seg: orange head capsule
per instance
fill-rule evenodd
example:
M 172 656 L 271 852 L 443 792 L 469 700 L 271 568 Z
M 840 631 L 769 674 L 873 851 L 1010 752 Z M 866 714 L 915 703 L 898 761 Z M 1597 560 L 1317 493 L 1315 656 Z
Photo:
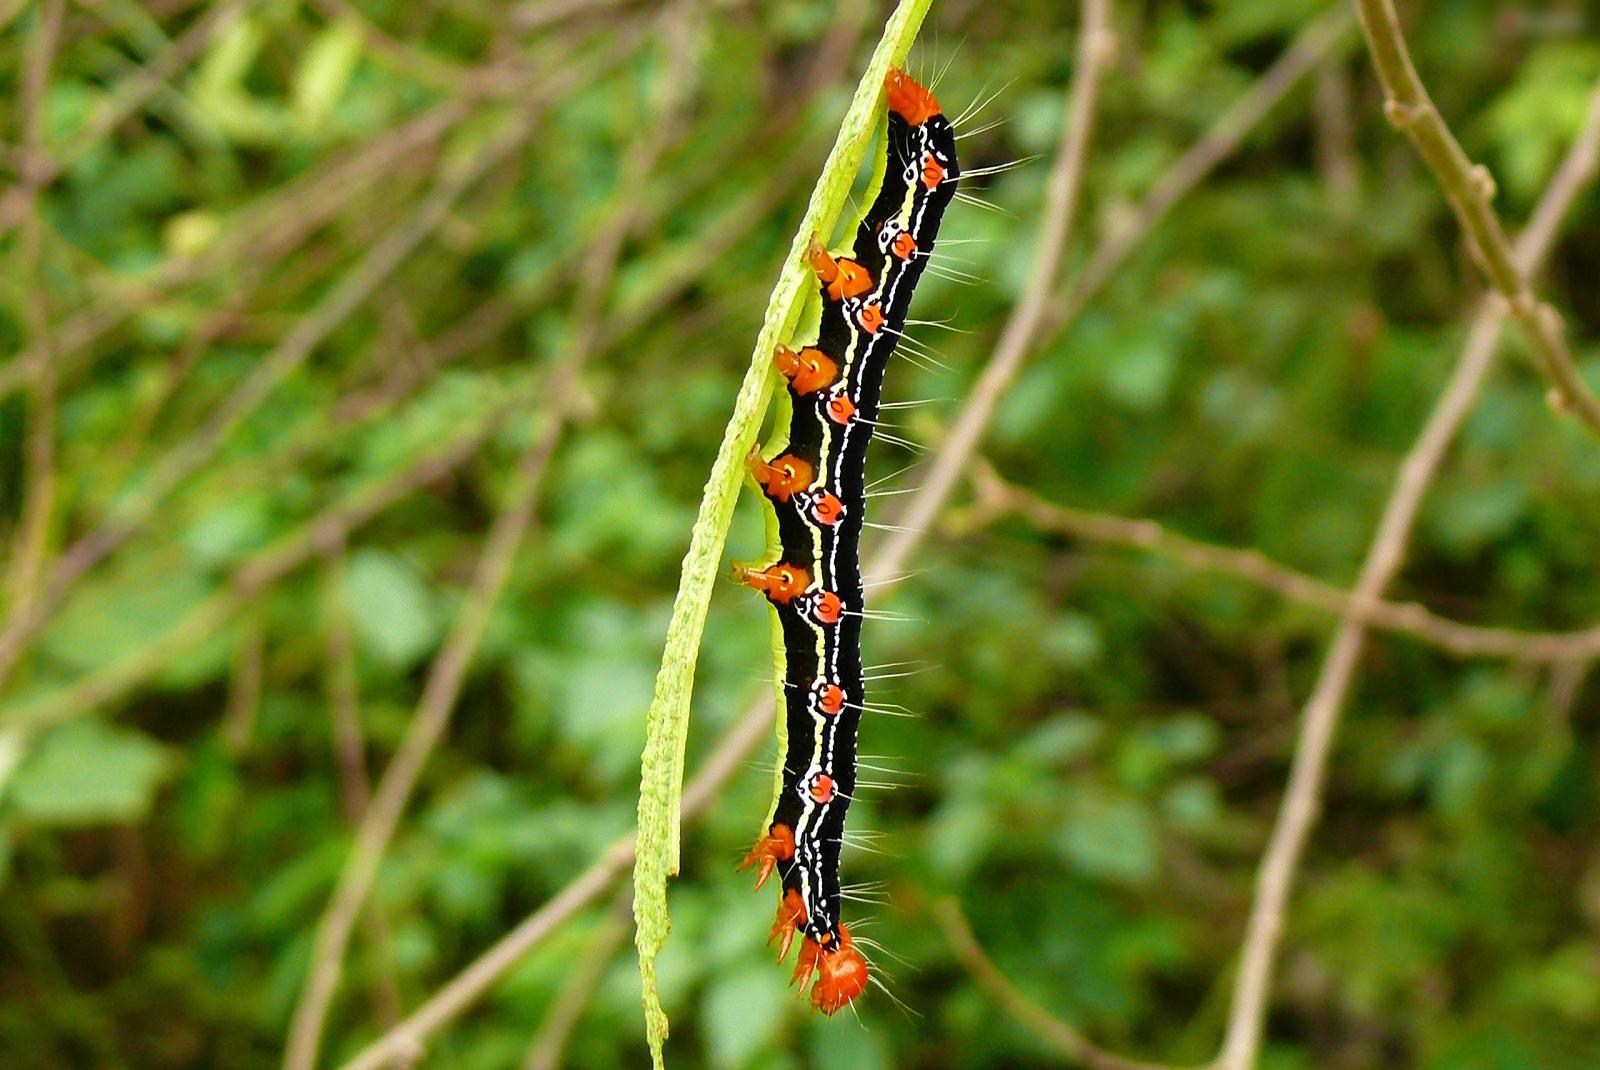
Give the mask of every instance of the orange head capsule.
M 803 594 L 810 585 L 810 575 L 805 569 L 785 563 L 780 563 L 764 570 L 735 565 L 733 577 L 736 581 L 764 593 L 775 603 L 786 605 L 794 598 Z
M 778 961 L 782 962 L 787 956 L 797 930 L 803 928 L 809 918 L 802 896 L 797 889 L 791 888 L 786 891 L 777 909 L 776 917 L 767 942 L 769 946 L 776 940 L 780 941 Z
M 808 790 L 812 799 L 819 803 L 828 803 L 833 799 L 836 788 L 834 780 L 825 774 L 817 774 Z
M 788 380 L 793 391 L 798 395 L 804 396 L 832 385 L 838 377 L 837 364 L 822 351 L 813 347 L 805 347 L 798 353 L 786 346 L 780 344 L 775 351 L 774 362 L 779 372 Z
M 868 334 L 875 335 L 885 322 L 885 318 L 880 305 L 874 301 L 864 305 L 857 311 L 857 320 L 859 324 Z
M 810 608 L 811 615 L 817 622 L 830 625 L 836 623 L 842 614 L 843 610 L 842 600 L 832 591 L 819 591 L 813 597 Z
M 780 502 L 787 502 L 791 496 L 808 488 L 813 481 L 814 471 L 810 463 L 792 454 L 784 454 L 769 462 L 762 462 L 758 454 L 752 453 L 747 462 L 750 471 L 769 496 Z
M 841 426 L 846 425 L 854 415 L 856 411 L 856 406 L 846 393 L 840 392 L 834 394 L 829 398 L 826 409 L 827 415 L 830 421 Z
M 895 257 L 902 260 L 910 258 L 917 249 L 916 241 L 909 232 L 901 232 L 895 238 L 889 250 Z
M 779 863 L 786 863 L 794 857 L 796 847 L 792 830 L 784 824 L 774 824 L 757 842 L 738 867 L 741 871 L 753 865 L 758 867 L 756 886 L 758 890 L 765 882 Z
M 936 189 L 944 179 L 946 173 L 944 168 L 932 154 L 928 152 L 924 159 L 921 171 L 921 176 L 924 186 L 930 190 Z
M 844 512 L 844 505 L 836 496 L 831 493 L 825 491 L 811 497 L 809 508 L 809 513 L 812 519 L 822 525 L 831 527 L 839 522 Z
M 938 102 L 931 93 L 899 68 L 891 68 L 885 79 L 889 109 L 902 117 L 910 126 L 920 126 L 942 110 Z

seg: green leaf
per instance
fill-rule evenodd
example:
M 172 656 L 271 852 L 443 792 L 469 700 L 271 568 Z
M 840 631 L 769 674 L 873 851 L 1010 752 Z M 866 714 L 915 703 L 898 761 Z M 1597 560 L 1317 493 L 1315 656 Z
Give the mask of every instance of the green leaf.
M 400 558 L 377 550 L 364 550 L 351 556 L 347 577 L 353 626 L 363 645 L 382 660 L 394 666 L 406 666 L 414 663 L 435 644 L 439 633 L 440 622 L 430 593 L 414 569 Z
M 353 19 L 342 19 L 327 26 L 307 48 L 295 78 L 291 109 L 294 121 L 301 134 L 314 135 L 322 129 L 348 84 L 362 51 L 363 37 L 359 24 Z
M 156 790 L 171 768 L 165 748 L 145 735 L 92 720 L 69 722 L 45 736 L 18 769 L 12 784 L 11 801 L 19 817 L 39 824 L 65 826 L 139 822 L 148 814 Z

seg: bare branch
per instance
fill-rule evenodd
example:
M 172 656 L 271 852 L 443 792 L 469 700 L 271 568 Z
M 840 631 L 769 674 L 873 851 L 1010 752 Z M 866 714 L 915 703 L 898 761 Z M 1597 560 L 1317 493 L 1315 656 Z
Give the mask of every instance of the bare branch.
M 1506 300 L 1511 314 L 1527 333 L 1540 367 L 1553 386 L 1552 405 L 1577 416 L 1593 432 L 1600 435 L 1600 400 L 1584 381 L 1566 345 L 1560 314 L 1537 298 L 1527 282 L 1528 269 L 1520 263 L 1493 208 L 1496 185 L 1486 166 L 1471 162 L 1434 105 L 1411 60 L 1391 0 L 1355 0 L 1373 62 L 1386 93 L 1385 113 L 1391 123 L 1409 137 L 1441 186 L 1491 285 Z
M 1342 706 L 1354 680 L 1365 637 L 1365 625 L 1353 616 L 1342 619 L 1306 707 L 1284 798 L 1257 876 L 1255 898 L 1247 923 L 1226 1034 L 1217 1063 L 1218 1070 L 1252 1070 L 1259 1048 L 1273 968 L 1282 935 L 1288 896 L 1320 806 L 1326 770 Z M 1400 569 L 1421 502 L 1492 365 L 1504 313 L 1503 301 L 1485 300 L 1475 317 L 1463 354 L 1417 440 L 1403 462 L 1352 595 L 1357 605 L 1371 608 Z M 1547 254 L 1559 221 L 1593 173 L 1592 161 L 1600 143 L 1600 88 L 1597 84 L 1585 126 L 1546 191 L 1527 234 L 1519 241 L 1515 259 L 1531 271 Z
M 584 951 L 580 961 L 567 978 L 558 997 L 547 1013 L 524 1059 L 522 1070 L 559 1070 L 564 1049 L 578 1020 L 615 956 L 631 932 L 631 887 L 625 884 L 613 900 L 612 907 Z
M 55 446 L 57 397 L 57 377 L 53 362 L 54 348 L 41 259 L 43 223 L 38 210 L 38 192 L 45 178 L 40 167 L 43 150 L 43 98 L 60 31 L 63 4 L 58 0 L 48 0 L 42 7 L 28 43 L 18 94 L 19 121 L 24 141 L 23 179 L 15 191 L 23 212 L 23 232 L 14 253 L 19 262 L 18 278 L 24 281 L 24 320 L 33 347 L 39 354 L 38 371 L 28 400 L 24 448 L 25 479 L 24 496 L 7 576 L 7 586 L 13 607 L 33 602 L 46 563 L 57 494 Z
M 933 912 L 944 931 L 948 941 L 965 968 L 998 1005 L 1028 1030 L 1051 1046 L 1065 1059 L 1093 1070 L 1174 1070 L 1172 1066 L 1129 1059 L 1098 1047 L 1076 1030 L 1046 1010 L 1016 987 L 983 951 L 958 905 L 952 898 L 934 904 Z
M 1438 616 L 1420 604 L 1360 599 L 1345 589 L 1281 564 L 1258 551 L 1217 546 L 1173 532 L 1149 519 L 1132 519 L 1057 505 L 1004 481 L 981 457 L 972 471 L 979 501 L 956 525 L 958 532 L 970 529 L 995 516 L 1014 513 L 1043 529 L 1099 543 L 1140 549 L 1197 569 L 1240 578 L 1289 599 L 1372 627 L 1407 634 L 1458 655 L 1505 657 L 1521 661 L 1561 663 L 1600 656 L 1600 626 L 1572 632 L 1539 633 L 1472 625 Z

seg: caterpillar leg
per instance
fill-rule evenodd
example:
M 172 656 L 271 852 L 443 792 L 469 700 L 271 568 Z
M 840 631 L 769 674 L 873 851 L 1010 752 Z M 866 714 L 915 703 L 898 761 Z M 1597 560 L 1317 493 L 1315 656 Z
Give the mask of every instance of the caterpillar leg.
M 741 871 L 754 865 L 758 867 L 755 889 L 761 888 L 779 863 L 786 863 L 795 857 L 795 843 L 792 830 L 784 824 L 774 824 L 765 835 L 759 838 L 754 847 L 747 854 L 739 867 Z
M 781 962 L 786 958 L 797 931 L 804 926 L 809 917 L 799 890 L 791 888 L 785 892 L 784 896 L 777 909 L 776 918 L 767 942 L 769 946 L 776 940 L 780 941 L 778 961 Z

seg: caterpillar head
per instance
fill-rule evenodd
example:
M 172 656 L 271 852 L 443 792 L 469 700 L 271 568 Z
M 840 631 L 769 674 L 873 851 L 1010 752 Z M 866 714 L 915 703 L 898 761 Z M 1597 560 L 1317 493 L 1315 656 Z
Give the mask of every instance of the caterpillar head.
M 942 110 L 934 95 L 899 68 L 891 68 L 885 79 L 889 110 L 901 116 L 911 127 L 920 126 L 936 115 L 941 114 Z

